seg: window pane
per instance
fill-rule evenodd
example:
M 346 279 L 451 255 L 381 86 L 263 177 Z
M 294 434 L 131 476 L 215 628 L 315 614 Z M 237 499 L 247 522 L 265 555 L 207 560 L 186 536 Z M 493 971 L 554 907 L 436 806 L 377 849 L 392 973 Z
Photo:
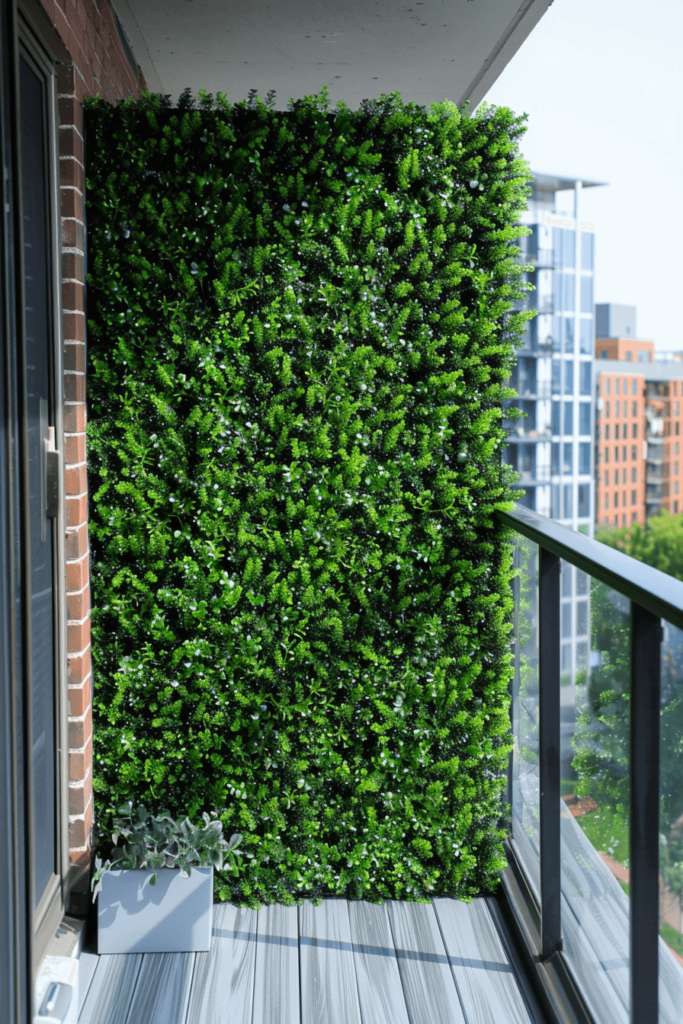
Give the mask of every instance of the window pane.
M 675 955 L 683 958 L 683 631 L 664 622 L 661 675 L 662 685 L 662 702 L 660 756 L 660 932 L 661 937 L 659 954 L 660 1024 L 683 1020 L 683 967 Z
M 30 495 L 30 525 L 32 645 L 32 756 L 34 799 L 34 901 L 36 906 L 56 869 L 56 843 L 57 839 L 56 796 L 55 697 L 52 576 L 53 558 L 51 521 L 46 521 L 43 492 L 43 447 L 47 440 L 50 391 L 49 381 L 50 365 L 49 219 L 46 198 L 45 96 L 43 84 L 23 58 L 21 62 L 21 120 L 23 213 L 25 248 L 25 264 L 28 450 Z
M 574 365 L 572 361 L 566 360 L 564 362 L 564 391 L 565 395 L 572 395 L 574 390 Z
M 581 312 L 586 313 L 593 313 L 593 278 L 592 277 L 581 277 Z
M 580 442 L 578 446 L 579 448 L 579 474 L 586 474 L 590 473 L 590 442 Z
M 627 1024 L 629 1000 L 629 903 L 628 899 L 629 805 L 629 751 L 630 611 L 628 599 L 591 579 L 590 607 L 585 599 L 577 604 L 577 630 L 585 624 L 590 628 L 591 651 L 583 666 L 561 689 L 562 738 L 561 743 L 562 924 L 564 953 L 596 1020 L 603 1024 Z
M 579 518 L 587 518 L 589 515 L 589 484 L 578 484 L 578 507 L 577 514 Z
M 591 405 L 587 402 L 581 402 L 579 405 L 579 433 L 583 435 L 590 434 Z
M 567 401 L 564 405 L 564 435 L 573 435 L 573 404 Z
M 582 318 L 580 322 L 580 353 L 593 355 L 594 344 L 593 331 L 593 319 Z
M 593 262 L 593 256 L 594 236 L 592 232 L 582 232 L 581 237 L 581 263 L 582 269 L 591 271 L 594 269 Z
M 592 367 L 590 363 L 586 362 L 579 363 L 580 385 L 580 394 L 586 396 L 590 396 L 592 391 Z
M 564 518 L 569 519 L 573 517 L 573 485 L 569 483 L 564 485 Z
M 552 391 L 553 395 L 559 395 L 561 392 L 561 377 L 562 361 L 558 359 L 554 359 L 552 362 Z
M 520 535 L 515 536 L 515 567 L 520 570 L 514 581 L 515 607 L 515 669 L 513 681 L 512 725 L 513 749 L 511 780 L 511 824 L 513 845 L 532 887 L 539 893 L 539 780 L 538 757 L 538 547 Z

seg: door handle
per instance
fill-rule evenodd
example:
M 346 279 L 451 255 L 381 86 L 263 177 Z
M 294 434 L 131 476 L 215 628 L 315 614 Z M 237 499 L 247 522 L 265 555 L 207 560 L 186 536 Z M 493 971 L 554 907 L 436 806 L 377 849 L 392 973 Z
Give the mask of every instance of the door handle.
M 47 518 L 57 518 L 59 509 L 59 488 L 61 463 L 60 454 L 55 447 L 55 430 L 51 425 L 48 429 L 47 443 L 45 455 L 45 471 L 46 475 L 45 494 L 45 513 Z
M 60 491 L 61 461 L 60 454 L 55 447 L 55 428 L 48 425 L 48 404 L 46 399 L 40 399 L 40 415 L 41 463 L 42 477 L 41 486 L 44 515 L 41 528 L 41 540 L 45 543 L 46 535 L 46 519 L 58 517 L 60 498 Z

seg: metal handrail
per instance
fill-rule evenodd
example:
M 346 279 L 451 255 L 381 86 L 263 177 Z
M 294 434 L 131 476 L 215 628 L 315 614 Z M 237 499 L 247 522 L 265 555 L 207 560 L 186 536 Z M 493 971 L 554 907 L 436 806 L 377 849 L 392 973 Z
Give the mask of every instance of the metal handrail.
M 498 512 L 499 521 L 538 544 L 539 744 L 540 925 L 536 950 L 528 950 L 542 972 L 556 960 L 572 976 L 574 967 L 562 955 L 560 789 L 561 691 L 560 567 L 562 558 L 625 596 L 631 601 L 630 770 L 629 858 L 630 870 L 630 1022 L 634 1024 L 658 1020 L 659 1005 L 659 803 L 660 783 L 661 617 L 683 629 L 683 583 L 612 548 L 550 520 L 518 504 L 512 512 Z M 584 1005 L 584 1020 L 592 1017 Z M 527 886 L 532 900 L 534 887 Z
M 593 576 L 660 617 L 683 629 L 683 582 L 676 579 L 623 553 L 545 517 L 517 503 L 513 512 L 498 512 L 500 520 L 529 539 Z

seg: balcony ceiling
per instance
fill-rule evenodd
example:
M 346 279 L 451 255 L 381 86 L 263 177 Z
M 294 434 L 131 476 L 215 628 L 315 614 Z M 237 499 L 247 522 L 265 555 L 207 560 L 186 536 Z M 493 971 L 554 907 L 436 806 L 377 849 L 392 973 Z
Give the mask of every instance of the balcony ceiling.
M 290 98 L 318 92 L 326 83 L 333 103 L 343 98 L 354 109 L 362 99 L 399 89 L 405 99 L 425 105 L 442 100 L 479 102 L 547 9 L 551 0 L 306 0 L 112 0 L 150 89 L 177 97 L 185 87 L 225 93 L 232 102 L 246 97 L 251 88 L 263 95 L 276 89 L 278 108 L 285 108 Z

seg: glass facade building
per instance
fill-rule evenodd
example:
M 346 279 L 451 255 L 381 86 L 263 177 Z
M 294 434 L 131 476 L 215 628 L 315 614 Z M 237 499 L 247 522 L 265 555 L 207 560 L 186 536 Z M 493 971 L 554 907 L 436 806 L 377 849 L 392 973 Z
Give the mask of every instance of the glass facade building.
M 536 316 L 529 322 L 519 348 L 517 365 L 511 383 L 520 397 L 510 403 L 523 411 L 524 418 L 510 423 L 505 459 L 520 475 L 518 487 L 525 492 L 520 503 L 573 529 L 592 536 L 595 513 L 594 455 L 594 265 L 595 243 L 593 225 L 581 220 L 581 190 L 599 183 L 535 174 L 532 194 L 524 221 L 531 233 L 520 241 L 522 261 L 534 268 L 526 276 L 532 288 L 522 306 L 536 311 Z M 563 564 L 561 586 L 561 653 L 563 729 L 568 735 L 574 727 L 576 674 L 591 672 L 589 588 L 585 574 L 569 564 Z M 571 213 L 563 212 L 560 204 L 571 205 Z

